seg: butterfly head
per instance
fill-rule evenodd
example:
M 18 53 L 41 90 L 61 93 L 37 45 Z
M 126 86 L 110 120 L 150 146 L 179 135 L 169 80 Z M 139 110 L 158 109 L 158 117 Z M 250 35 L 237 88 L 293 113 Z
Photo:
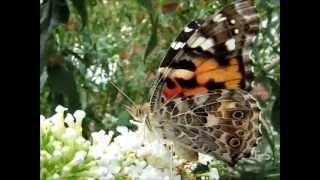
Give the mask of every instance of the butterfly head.
M 148 103 L 146 103 L 142 105 L 138 104 L 135 105 L 130 107 L 127 107 L 127 110 L 134 120 L 141 123 L 145 123 L 150 130 L 151 130 L 150 119 L 149 121 L 150 113 L 150 107 Z

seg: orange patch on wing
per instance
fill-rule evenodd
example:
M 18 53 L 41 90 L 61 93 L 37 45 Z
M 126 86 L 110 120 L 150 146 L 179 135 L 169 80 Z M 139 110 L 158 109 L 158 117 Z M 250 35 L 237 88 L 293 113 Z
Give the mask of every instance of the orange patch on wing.
M 236 79 L 240 79 L 242 76 L 240 72 L 239 73 L 239 69 L 238 65 L 231 65 L 233 66 L 228 66 L 228 67 L 215 70 L 211 71 L 210 70 L 212 79 L 216 82 L 223 82 Z
M 238 65 L 238 60 L 236 58 L 232 58 L 231 60 L 230 58 L 230 65 Z
M 196 71 L 194 72 L 197 74 L 203 73 L 209 71 L 219 68 L 219 64 L 218 63 L 215 59 L 211 58 L 209 59 L 208 59 L 204 62 L 198 66 L 197 67 Z
M 209 72 L 202 73 L 198 75 L 196 75 L 196 79 L 199 84 L 202 85 L 203 85 L 210 81 L 213 77 L 212 78 L 212 74 L 209 70 Z
M 175 86 L 174 88 L 169 88 L 166 86 L 163 87 L 162 92 L 165 96 L 167 99 L 171 99 L 175 97 L 181 93 L 182 91 L 182 89 L 180 85 L 174 80 L 171 80 L 174 82 Z
M 184 95 L 186 96 L 190 96 L 204 93 L 208 92 L 208 89 L 204 87 L 200 86 L 202 87 L 197 87 L 190 89 L 185 89 L 183 92 Z
M 232 80 L 225 82 L 225 87 L 228 89 L 238 89 L 239 88 L 240 80 L 241 79 L 235 79 L 237 80 Z
M 214 82 L 218 83 L 225 82 L 233 80 L 239 80 L 243 77 L 242 76 L 239 70 L 239 65 L 238 60 L 234 58 L 230 60 L 230 65 L 226 67 L 221 67 L 217 61 L 215 59 L 211 58 L 212 59 L 208 59 L 198 67 L 197 68 L 195 72 L 197 80 L 197 82 L 201 85 L 203 85 L 207 83 L 211 80 Z M 235 81 L 233 81 L 228 83 L 228 86 L 232 89 L 236 88 Z
M 207 60 L 204 58 L 198 57 L 200 58 L 197 58 L 192 61 L 196 66 L 197 68 L 199 66 Z

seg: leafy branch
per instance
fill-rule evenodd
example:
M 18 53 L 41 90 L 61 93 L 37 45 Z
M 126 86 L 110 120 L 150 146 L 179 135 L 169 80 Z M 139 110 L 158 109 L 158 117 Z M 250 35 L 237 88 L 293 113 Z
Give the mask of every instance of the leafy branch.
M 279 59 L 274 59 L 271 63 L 264 66 L 265 73 L 266 72 L 268 72 L 275 68 L 279 65 L 280 65 L 280 59 L 278 58 Z

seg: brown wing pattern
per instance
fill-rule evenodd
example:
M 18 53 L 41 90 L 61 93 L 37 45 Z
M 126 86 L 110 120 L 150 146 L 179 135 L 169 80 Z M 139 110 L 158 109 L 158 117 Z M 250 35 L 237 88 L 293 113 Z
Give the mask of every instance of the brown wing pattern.
M 202 153 L 211 155 L 227 162 L 233 166 L 241 157 L 250 155 L 251 151 L 256 145 L 261 136 L 259 129 L 260 121 L 260 109 L 257 105 L 256 100 L 243 90 L 214 90 L 205 94 L 176 99 L 167 104 L 156 113 L 159 120 L 160 129 L 162 130 L 165 137 L 172 140 L 187 149 Z

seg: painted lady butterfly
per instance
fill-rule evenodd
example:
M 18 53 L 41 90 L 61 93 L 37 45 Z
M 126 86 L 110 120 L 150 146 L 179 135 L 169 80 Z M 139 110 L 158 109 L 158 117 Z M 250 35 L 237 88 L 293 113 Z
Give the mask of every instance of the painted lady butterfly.
M 224 161 L 233 166 L 243 157 L 249 157 L 251 153 L 261 138 L 259 127 L 261 122 L 260 109 L 255 99 L 247 92 L 253 79 L 253 73 L 251 69 L 251 60 L 249 56 L 250 48 L 253 39 L 259 30 L 259 18 L 252 1 L 248 0 L 237 0 L 220 11 L 204 20 L 196 20 L 187 25 L 172 44 L 160 66 L 153 88 L 153 92 L 150 102 L 150 106 L 137 107 L 131 110 L 132 115 L 137 119 L 148 117 L 147 125 L 153 129 L 159 130 L 163 137 L 172 141 L 176 152 L 191 160 L 197 157 L 198 153 L 207 154 Z M 147 111 L 148 116 L 144 116 Z

